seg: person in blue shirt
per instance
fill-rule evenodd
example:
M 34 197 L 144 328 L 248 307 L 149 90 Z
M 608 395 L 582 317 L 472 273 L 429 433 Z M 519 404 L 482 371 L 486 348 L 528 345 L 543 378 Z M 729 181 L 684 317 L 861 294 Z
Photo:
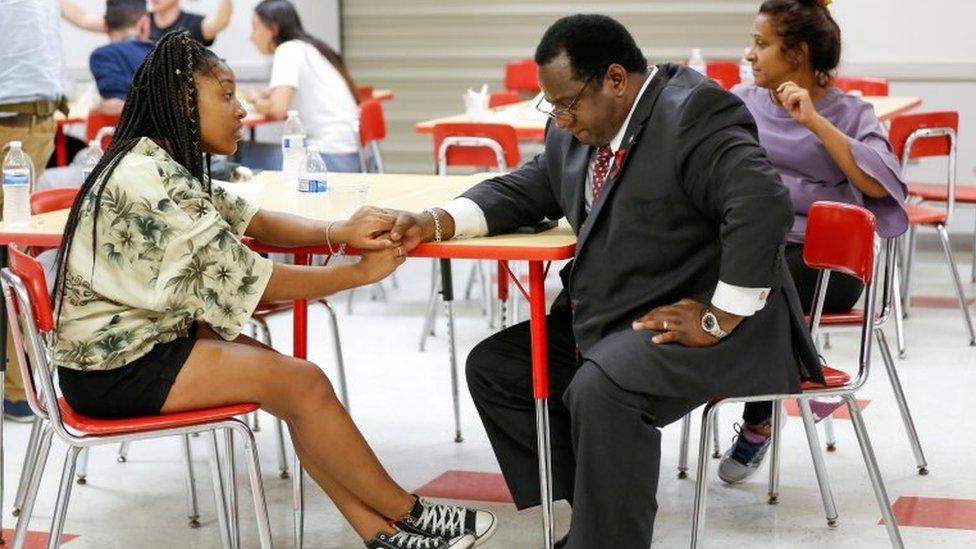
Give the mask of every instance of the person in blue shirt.
M 135 73 L 154 45 L 148 41 L 150 29 L 149 17 L 144 0 L 107 0 L 104 20 L 110 43 L 93 51 L 89 60 L 90 69 L 102 100 L 97 107 L 99 111 L 112 115 L 117 115 L 121 112 Z

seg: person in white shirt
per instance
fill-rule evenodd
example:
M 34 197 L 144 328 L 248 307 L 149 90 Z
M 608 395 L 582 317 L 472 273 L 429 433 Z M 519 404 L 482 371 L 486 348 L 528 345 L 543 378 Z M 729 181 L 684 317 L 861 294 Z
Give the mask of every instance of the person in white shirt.
M 260 52 L 274 55 L 271 78 L 268 88 L 260 92 L 250 92 L 247 97 L 259 113 L 282 120 L 290 109 L 298 111 L 306 131 L 308 144 L 317 146 L 322 153 L 328 169 L 335 172 L 354 172 L 360 170 L 358 134 L 359 115 L 357 87 L 339 54 L 323 41 L 307 33 L 294 6 L 287 0 L 264 0 L 255 7 L 253 19 L 251 40 Z

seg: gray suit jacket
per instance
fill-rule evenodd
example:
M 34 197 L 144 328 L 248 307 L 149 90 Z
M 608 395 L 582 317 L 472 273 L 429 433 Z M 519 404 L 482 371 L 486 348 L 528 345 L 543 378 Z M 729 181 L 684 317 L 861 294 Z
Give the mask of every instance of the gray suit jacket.
M 793 221 L 788 193 L 758 143 L 755 122 L 741 101 L 690 69 L 663 64 L 640 98 L 622 142 L 627 152 L 621 169 L 586 215 L 584 205 L 585 179 L 592 148 L 552 125 L 546 132 L 545 151 L 512 173 L 482 182 L 464 194 L 483 208 L 491 234 L 504 233 L 547 217 L 553 220 L 565 216 L 579 236 L 575 259 L 561 272 L 565 290 L 553 308 L 571 306 L 575 339 L 584 357 L 598 364 L 613 380 L 626 389 L 664 396 L 706 398 L 797 391 L 801 378 L 822 380 L 817 354 L 805 326 L 799 300 L 783 258 L 785 236 Z M 652 308 L 688 297 L 708 304 L 719 279 L 731 285 L 772 288 L 764 308 L 742 322 L 732 334 L 713 347 L 695 349 L 650 343 L 650 334 L 631 330 L 632 321 Z

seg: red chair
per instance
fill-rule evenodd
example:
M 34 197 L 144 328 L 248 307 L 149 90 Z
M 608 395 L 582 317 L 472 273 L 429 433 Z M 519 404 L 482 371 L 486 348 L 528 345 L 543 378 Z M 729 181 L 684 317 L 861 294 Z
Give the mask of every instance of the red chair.
M 906 313 L 910 304 L 910 277 L 913 262 L 916 230 L 920 227 L 934 228 L 938 233 L 968 333 L 971 345 L 976 345 L 976 335 L 966 301 L 965 294 L 953 256 L 946 227 L 951 220 L 956 200 L 956 154 L 959 114 L 955 111 L 903 114 L 892 119 L 888 137 L 895 153 L 902 161 L 902 179 L 906 180 L 909 161 L 916 158 L 947 157 L 947 170 L 944 183 L 940 183 L 943 189 L 943 208 L 933 208 L 911 203 L 907 207 L 910 226 L 906 243 L 907 252 L 904 263 L 904 283 L 895 287 L 901 307 Z M 899 355 L 905 356 L 905 340 L 902 314 L 896 314 L 896 332 L 899 337 Z
M 358 101 L 361 103 L 365 101 L 373 99 L 374 89 L 373 85 L 358 85 Z
M 858 91 L 863 95 L 868 96 L 889 96 L 889 90 L 888 80 L 883 78 L 861 77 L 850 77 L 838 76 L 834 78 L 833 85 L 845 92 Z
M 86 127 L 86 141 L 98 140 L 103 150 L 107 149 L 111 141 L 111 137 L 114 133 L 115 127 L 119 124 L 120 116 L 106 114 L 95 110 L 89 111 Z
M 538 67 L 533 59 L 520 59 L 507 62 L 505 68 L 504 84 L 506 89 L 518 92 L 538 93 L 541 89 L 538 82 L 537 73 Z
M 513 90 L 506 90 L 508 91 L 492 92 L 489 96 L 489 102 L 488 104 L 489 108 L 493 108 L 516 103 L 520 102 L 521 100 L 519 93 Z
M 706 68 L 707 76 L 715 80 L 726 89 L 730 89 L 741 81 L 739 71 L 739 61 L 727 60 L 722 60 L 710 61 L 706 60 Z
M 32 192 L 29 198 L 31 214 L 34 215 L 59 210 L 71 208 L 79 189 L 72 187 L 57 187 Z
M 442 123 L 434 126 L 433 133 L 435 161 L 438 167 L 437 174 L 446 174 L 448 166 L 460 166 L 486 168 L 504 171 L 517 167 L 521 160 L 517 134 L 514 127 L 506 124 L 488 123 Z
M 370 159 L 379 174 L 384 172 L 382 157 L 379 144 L 386 136 L 386 123 L 381 103 L 377 100 L 369 99 L 360 104 L 359 134 L 360 142 L 360 159 L 361 169 L 364 173 L 369 171 Z
M 31 409 L 45 421 L 39 438 L 37 456 L 30 471 L 26 497 L 18 519 L 13 542 L 15 548 L 23 545 L 54 434 L 69 447 L 63 469 L 49 536 L 49 547 L 57 547 L 63 530 L 78 455 L 84 448 L 127 441 L 197 433 L 210 433 L 211 442 L 211 467 L 221 539 L 226 548 L 235 536 L 232 523 L 234 499 L 225 494 L 224 476 L 220 466 L 216 430 L 221 430 L 228 434 L 236 432 L 243 438 L 262 548 L 272 548 L 271 531 L 254 438 L 249 427 L 234 417 L 257 410 L 257 404 L 239 404 L 175 413 L 124 419 L 103 419 L 84 416 L 73 410 L 62 397 L 58 399 L 54 379 L 54 366 L 49 361 L 47 344 L 55 326 L 51 301 L 42 267 L 35 259 L 10 246 L 10 266 L 0 274 L 15 350 Z
M 812 335 L 816 334 L 831 270 L 859 277 L 865 285 L 865 308 L 861 323 L 861 338 L 857 374 L 853 377 L 845 372 L 823 365 L 825 384 L 804 382 L 800 393 L 727 398 L 718 398 L 705 405 L 702 417 L 691 548 L 698 547 L 703 541 L 707 494 L 708 456 L 707 449 L 715 415 L 720 406 L 732 402 L 775 401 L 773 420 L 769 491 L 769 503 L 778 503 L 780 427 L 782 423 L 781 400 L 796 399 L 799 405 L 829 527 L 836 526 L 838 517 L 808 399 L 815 397 L 841 397 L 847 406 L 874 492 L 893 547 L 903 547 L 898 526 L 894 519 L 886 490 L 855 395 L 867 381 L 870 367 L 873 325 L 875 318 L 876 277 L 878 266 L 875 261 L 875 219 L 869 211 L 854 205 L 817 201 L 809 210 L 803 258 L 807 265 L 821 271 L 815 295 L 816 306 L 811 325 Z

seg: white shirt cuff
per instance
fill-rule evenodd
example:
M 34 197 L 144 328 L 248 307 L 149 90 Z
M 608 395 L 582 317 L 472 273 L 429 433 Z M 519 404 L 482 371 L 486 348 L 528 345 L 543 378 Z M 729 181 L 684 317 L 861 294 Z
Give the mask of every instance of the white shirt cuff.
M 483 236 L 488 234 L 488 227 L 486 218 L 483 211 L 475 202 L 468 198 L 463 197 L 459 197 L 440 208 L 446 212 L 453 218 L 455 226 L 454 239 Z
M 750 316 L 764 307 L 771 288 L 754 288 L 735 286 L 719 281 L 717 285 L 711 301 L 713 306 L 726 312 L 741 316 Z

